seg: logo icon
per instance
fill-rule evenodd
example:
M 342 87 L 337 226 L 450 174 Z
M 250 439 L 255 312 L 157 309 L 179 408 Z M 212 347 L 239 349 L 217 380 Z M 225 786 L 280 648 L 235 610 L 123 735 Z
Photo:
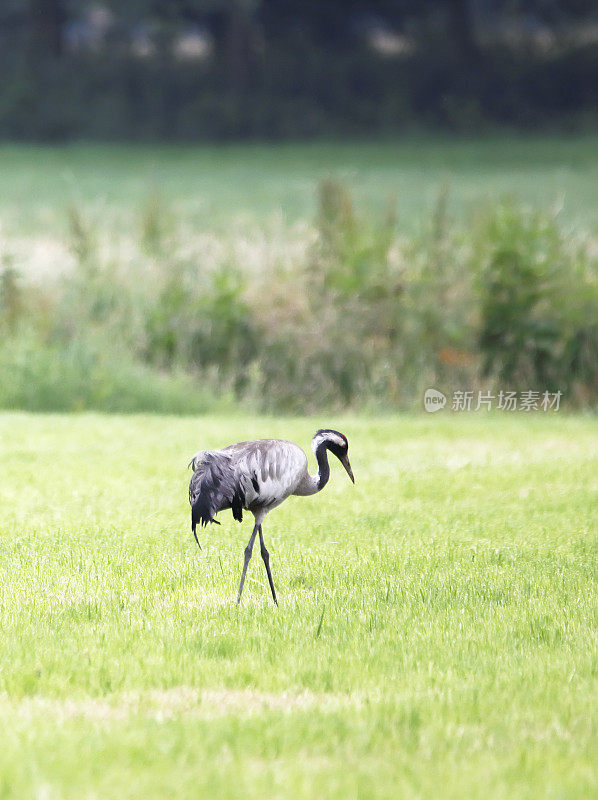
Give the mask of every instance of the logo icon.
M 446 396 L 441 392 L 432 388 L 428 388 L 424 394 L 424 410 L 430 413 L 433 413 L 443 409 L 446 404 L 447 400 Z

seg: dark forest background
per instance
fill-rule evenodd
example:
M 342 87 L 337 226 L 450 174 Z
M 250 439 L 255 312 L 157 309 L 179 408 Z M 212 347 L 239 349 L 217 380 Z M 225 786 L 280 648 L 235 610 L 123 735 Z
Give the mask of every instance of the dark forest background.
M 464 132 L 492 129 L 587 129 L 598 121 L 598 8 L 594 0 L 276 0 L 107 0 L 98 4 L 84 0 L 4 0 L 0 6 L 0 135 L 4 138 L 55 141 L 80 138 L 167 141 L 378 135 L 425 129 Z

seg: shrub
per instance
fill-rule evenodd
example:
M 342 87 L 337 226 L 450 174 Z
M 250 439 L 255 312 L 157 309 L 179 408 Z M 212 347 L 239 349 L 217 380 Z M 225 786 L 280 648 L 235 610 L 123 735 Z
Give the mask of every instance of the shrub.
M 477 233 L 472 264 L 479 281 L 479 346 L 482 354 L 484 375 L 495 375 L 509 387 L 539 387 L 553 391 L 595 392 L 598 375 L 598 276 L 585 245 L 564 234 L 560 228 L 555 214 L 522 209 L 511 202 L 503 202 L 485 214 Z
M 33 409 L 74 409 L 202 411 L 223 400 L 249 403 L 262 410 L 300 413 L 363 407 L 407 408 L 419 403 L 424 389 L 434 385 L 448 391 L 496 383 L 518 390 L 563 391 L 570 402 L 588 407 L 598 399 L 598 285 L 596 264 L 586 243 L 563 232 L 556 215 L 502 202 L 486 210 L 469 230 L 456 230 L 448 214 L 448 187 L 443 187 L 428 225 L 408 241 L 397 233 L 392 201 L 378 220 L 357 213 L 346 184 L 327 178 L 319 187 L 319 206 L 312 241 L 290 267 L 269 258 L 249 278 L 233 248 L 227 245 L 210 264 L 191 258 L 181 239 L 174 216 L 154 197 L 142 216 L 139 237 L 126 265 L 115 263 L 107 256 L 93 223 L 72 208 L 69 213 L 69 241 L 75 268 L 52 285 L 24 286 L 9 259 L 0 273 L 0 405 Z
M 39 411 L 80 411 L 86 409 L 126 412 L 203 413 L 216 407 L 217 400 L 206 387 L 200 387 L 188 376 L 176 373 L 162 374 L 132 359 L 125 353 L 116 353 L 99 342 L 95 345 L 83 338 L 63 343 L 41 343 L 34 333 L 29 330 L 19 337 L 0 342 L 0 407 Z M 230 406 L 224 397 L 224 406 Z M 222 408 L 222 398 L 217 405 Z
M 14 334 L 24 311 L 24 300 L 17 270 L 12 265 L 10 258 L 4 258 L 2 268 L 0 271 L 0 331 L 5 337 Z

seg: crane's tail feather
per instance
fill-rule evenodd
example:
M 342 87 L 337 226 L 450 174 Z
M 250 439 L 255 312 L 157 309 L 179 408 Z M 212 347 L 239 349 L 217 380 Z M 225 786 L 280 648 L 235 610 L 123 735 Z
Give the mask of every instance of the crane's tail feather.
M 189 497 L 192 510 L 192 526 L 199 524 L 203 527 L 210 523 L 220 524 L 214 517 L 220 511 L 228 508 L 232 509 L 234 518 L 241 522 L 245 495 L 236 477 L 229 458 L 221 453 L 205 451 L 193 457 L 191 464 L 194 469 L 189 488 Z

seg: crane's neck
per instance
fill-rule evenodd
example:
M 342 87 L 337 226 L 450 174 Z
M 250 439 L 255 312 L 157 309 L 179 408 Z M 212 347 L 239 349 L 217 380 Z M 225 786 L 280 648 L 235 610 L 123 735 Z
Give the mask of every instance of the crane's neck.
M 316 449 L 315 454 L 318 465 L 318 473 L 316 478 L 317 482 L 317 491 L 321 491 L 327 483 L 329 479 L 330 473 L 326 443 L 321 443 Z
M 314 475 L 307 474 L 294 494 L 305 495 L 309 495 L 317 493 L 325 486 L 329 479 L 330 473 L 326 443 L 322 442 L 314 451 L 315 456 L 318 464 L 318 473 Z

